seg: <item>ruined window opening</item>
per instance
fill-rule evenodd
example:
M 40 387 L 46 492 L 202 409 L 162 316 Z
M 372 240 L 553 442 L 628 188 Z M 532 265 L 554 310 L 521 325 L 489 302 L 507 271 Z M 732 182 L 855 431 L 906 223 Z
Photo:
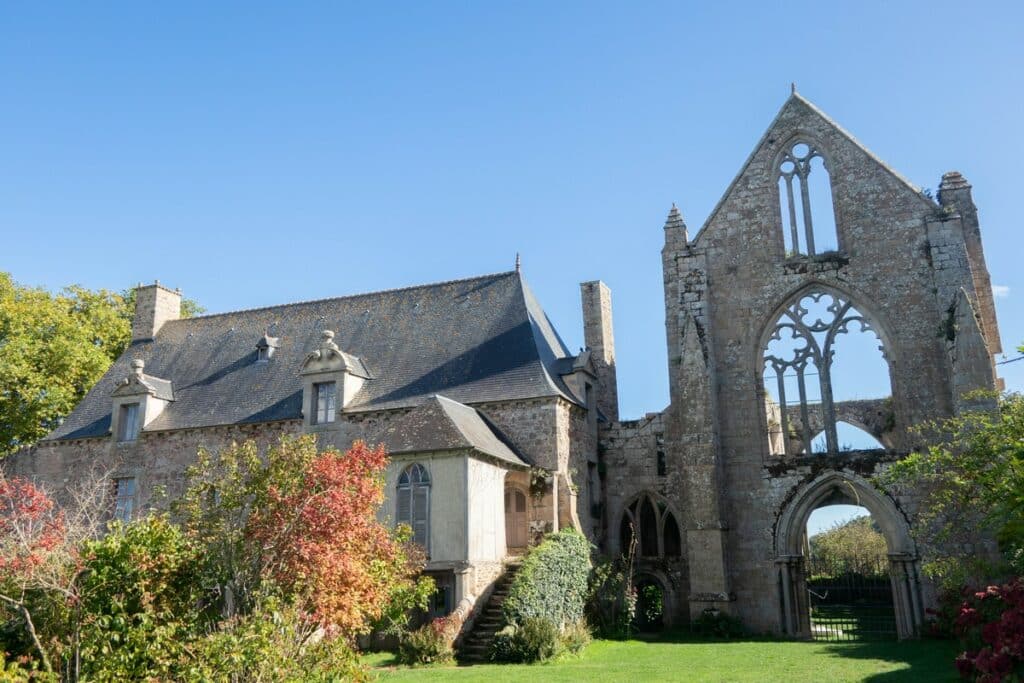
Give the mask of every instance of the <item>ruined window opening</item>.
M 877 413 L 878 404 L 886 405 L 891 389 L 888 364 L 878 335 L 867 319 L 843 296 L 824 290 L 812 290 L 802 294 L 785 309 L 773 329 L 763 350 L 765 392 L 770 452 L 775 455 L 790 455 L 824 453 L 833 454 L 846 450 L 883 448 L 878 436 L 841 418 L 859 411 Z M 845 358 L 850 360 L 844 364 L 838 362 Z
M 430 477 L 426 469 L 420 463 L 415 463 L 404 469 L 398 480 L 397 487 L 396 515 L 397 523 L 409 525 L 413 531 L 413 541 L 429 551 L 429 519 Z
M 778 165 L 778 183 L 785 250 L 787 257 L 802 255 L 811 256 L 838 251 L 838 243 L 829 171 L 825 158 L 815 146 L 797 140 L 788 147 Z
M 667 476 L 667 469 L 665 451 L 659 450 L 656 454 L 656 470 L 658 476 Z
M 674 515 L 662 501 L 656 502 L 651 494 L 643 494 L 625 509 L 620 525 L 620 536 L 621 552 L 626 553 L 631 545 L 634 533 L 637 534 L 637 549 L 640 557 L 681 557 L 681 538 L 678 525 Z

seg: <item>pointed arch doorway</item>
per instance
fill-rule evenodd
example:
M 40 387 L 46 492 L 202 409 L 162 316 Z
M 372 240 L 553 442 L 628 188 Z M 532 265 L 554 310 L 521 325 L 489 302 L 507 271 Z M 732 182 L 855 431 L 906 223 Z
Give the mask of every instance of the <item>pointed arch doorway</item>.
M 811 567 L 807 553 L 806 531 L 808 519 L 814 510 L 827 505 L 838 504 L 856 505 L 867 509 L 886 542 L 886 566 L 892 597 L 892 606 L 895 622 L 895 636 L 901 640 L 919 635 L 923 617 L 923 608 L 916 552 L 907 523 L 891 498 L 880 492 L 864 479 L 844 472 L 828 471 L 803 486 L 782 511 L 777 522 L 775 534 L 775 549 L 780 609 L 781 630 L 787 635 L 809 639 L 815 637 L 811 618 L 812 596 L 809 583 Z

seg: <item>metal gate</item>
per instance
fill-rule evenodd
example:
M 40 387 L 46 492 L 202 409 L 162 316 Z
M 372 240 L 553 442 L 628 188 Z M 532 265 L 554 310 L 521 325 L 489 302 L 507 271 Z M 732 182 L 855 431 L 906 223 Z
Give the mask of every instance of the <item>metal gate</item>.
M 807 571 L 806 580 L 810 610 L 811 634 L 813 639 L 832 642 L 876 640 L 896 640 L 897 632 L 892 588 L 887 557 L 874 556 L 861 558 L 809 558 L 806 564 Z

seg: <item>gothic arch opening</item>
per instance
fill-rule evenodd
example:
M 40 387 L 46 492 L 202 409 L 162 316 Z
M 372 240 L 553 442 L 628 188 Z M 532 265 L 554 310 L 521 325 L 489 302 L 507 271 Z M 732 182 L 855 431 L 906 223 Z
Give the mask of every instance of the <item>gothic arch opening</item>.
M 784 633 L 801 638 L 832 636 L 838 639 L 852 639 L 873 634 L 866 621 L 872 614 L 885 617 L 883 606 L 890 604 L 894 624 L 890 628 L 892 635 L 902 639 L 918 635 L 922 619 L 922 606 L 915 547 L 906 521 L 892 499 L 858 476 L 839 471 L 829 471 L 801 487 L 780 513 L 775 530 L 775 548 L 778 579 L 781 628 Z M 884 540 L 884 558 L 879 547 L 863 547 L 864 555 L 875 553 L 875 558 L 865 557 L 861 566 L 831 566 L 813 556 L 807 525 L 814 511 L 834 505 L 858 506 L 868 512 L 873 526 Z M 869 586 L 873 596 L 886 598 L 883 604 L 874 606 L 876 611 L 862 610 L 852 626 L 843 627 L 823 621 L 816 624 L 811 614 L 824 606 L 823 619 L 845 609 L 849 617 L 850 606 L 842 601 L 851 599 L 850 586 L 859 586 L 861 605 L 864 606 L 865 586 Z M 886 585 L 890 593 L 885 595 Z
M 785 251 L 788 258 L 802 255 L 811 256 L 839 251 L 839 247 L 828 162 L 819 145 L 803 138 L 796 138 L 786 145 L 777 163 L 776 168 Z
M 765 333 L 761 347 L 769 452 L 774 455 L 836 454 L 843 450 L 868 450 L 887 447 L 888 434 L 893 428 L 891 370 L 879 330 L 845 294 L 820 284 L 802 290 L 788 300 Z
M 635 539 L 637 558 L 679 558 L 681 554 L 682 540 L 679 526 L 675 515 L 661 497 L 646 492 L 641 494 L 625 507 L 620 521 L 619 532 L 620 551 L 624 554 L 628 552 Z

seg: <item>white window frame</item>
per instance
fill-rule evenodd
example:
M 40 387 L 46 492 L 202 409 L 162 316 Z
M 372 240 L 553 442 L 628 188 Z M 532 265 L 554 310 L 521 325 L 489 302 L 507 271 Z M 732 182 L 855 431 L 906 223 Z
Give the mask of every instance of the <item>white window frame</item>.
M 337 409 L 337 399 L 338 387 L 337 382 L 332 381 L 313 383 L 313 404 L 312 409 L 313 417 L 312 424 L 326 424 L 335 422 Z M 329 386 L 330 390 L 329 395 L 325 392 Z
M 136 506 L 136 498 L 138 490 L 137 483 L 137 478 L 133 476 L 126 476 L 114 478 L 114 505 L 113 518 L 124 523 L 130 522 L 134 514 Z
M 118 442 L 127 443 L 136 441 L 141 431 L 141 403 L 137 402 L 121 404 L 119 408 L 118 423 Z

